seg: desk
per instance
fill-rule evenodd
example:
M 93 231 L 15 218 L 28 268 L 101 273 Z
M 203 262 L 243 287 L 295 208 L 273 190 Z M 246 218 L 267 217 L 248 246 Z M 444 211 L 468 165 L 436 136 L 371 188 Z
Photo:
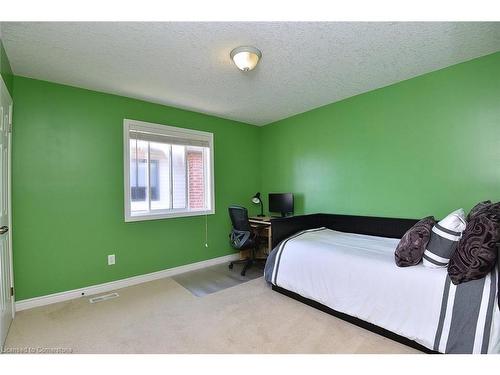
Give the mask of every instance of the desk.
M 251 226 L 258 234 L 262 238 L 266 238 L 266 242 L 264 246 L 262 246 L 257 253 L 257 257 L 266 257 L 271 252 L 272 248 L 271 222 L 271 217 L 250 217 L 249 220 Z M 247 254 L 248 250 L 240 252 L 240 256 L 245 257 Z

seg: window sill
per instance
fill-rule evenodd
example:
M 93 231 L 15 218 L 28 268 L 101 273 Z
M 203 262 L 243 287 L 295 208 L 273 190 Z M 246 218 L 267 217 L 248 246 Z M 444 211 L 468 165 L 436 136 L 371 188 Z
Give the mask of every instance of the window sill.
M 177 212 L 163 212 L 155 214 L 134 215 L 126 216 L 125 218 L 125 222 L 131 222 L 144 221 L 165 219 L 174 218 L 185 217 L 198 216 L 202 216 L 215 214 L 215 210 L 214 209 L 210 210 L 201 211 Z

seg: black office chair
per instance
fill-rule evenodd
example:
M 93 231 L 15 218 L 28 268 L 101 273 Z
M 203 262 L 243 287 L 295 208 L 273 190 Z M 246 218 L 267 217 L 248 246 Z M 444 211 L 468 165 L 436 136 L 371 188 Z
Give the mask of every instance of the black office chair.
M 233 205 L 228 208 L 232 224 L 232 230 L 229 236 L 231 246 L 237 250 L 250 250 L 250 256 L 247 258 L 231 262 L 229 265 L 229 269 L 233 269 L 234 264 L 245 264 L 240 275 L 245 276 L 247 270 L 257 261 L 265 261 L 265 259 L 256 259 L 256 252 L 259 248 L 259 237 L 257 233 L 253 231 L 248 219 L 248 213 L 246 208 Z

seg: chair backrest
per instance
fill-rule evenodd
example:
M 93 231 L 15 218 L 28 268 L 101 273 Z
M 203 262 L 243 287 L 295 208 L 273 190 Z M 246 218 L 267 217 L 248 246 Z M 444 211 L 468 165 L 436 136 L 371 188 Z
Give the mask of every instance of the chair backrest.
M 246 208 L 239 206 L 233 205 L 228 208 L 230 217 L 232 224 L 233 229 L 239 231 L 251 231 L 251 227 L 248 218 L 248 213 Z

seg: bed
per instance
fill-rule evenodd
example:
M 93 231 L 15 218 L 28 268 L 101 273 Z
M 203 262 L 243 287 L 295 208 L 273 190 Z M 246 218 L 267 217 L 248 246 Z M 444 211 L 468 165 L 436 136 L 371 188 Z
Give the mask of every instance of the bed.
M 356 324 L 426 352 L 451 353 L 500 353 L 500 312 L 498 302 L 498 267 L 483 279 L 472 281 L 455 286 L 450 280 L 445 269 L 429 269 L 420 264 L 414 267 L 398 268 L 394 261 L 394 251 L 403 233 L 414 224 L 417 220 L 361 217 L 338 215 L 317 214 L 272 221 L 274 248 L 268 258 L 265 269 L 265 280 L 273 285 L 273 289 Z

